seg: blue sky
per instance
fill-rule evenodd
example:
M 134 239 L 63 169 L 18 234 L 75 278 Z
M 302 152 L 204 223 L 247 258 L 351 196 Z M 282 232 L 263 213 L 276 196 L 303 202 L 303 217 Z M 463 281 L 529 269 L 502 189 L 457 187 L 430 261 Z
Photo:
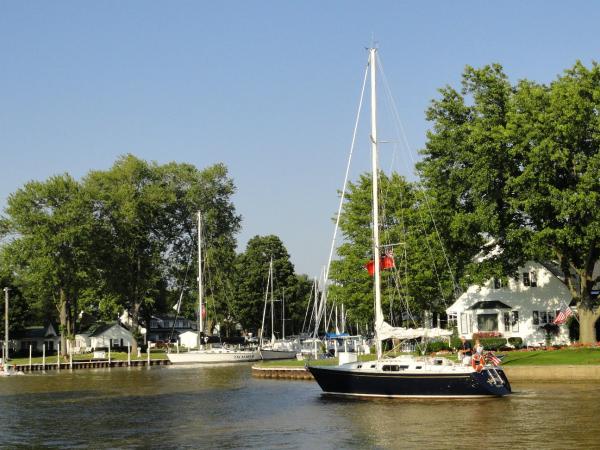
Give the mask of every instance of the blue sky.
M 239 190 L 234 199 L 244 227 L 238 238 L 240 252 L 253 235 L 277 234 L 283 239 L 299 272 L 318 275 L 327 258 L 333 228 L 331 219 L 337 208 L 337 191 L 342 184 L 368 46 L 373 36 L 378 43 L 385 70 L 413 155 L 424 145 L 428 126 L 423 113 L 440 86 L 458 84 L 464 66 L 501 62 L 512 81 L 525 78 L 548 83 L 579 58 L 587 65 L 600 58 L 600 3 L 591 1 L 369 1 L 110 1 L 0 1 L 0 208 L 5 206 L 7 196 L 31 179 L 42 180 L 56 173 L 68 172 L 79 178 L 92 169 L 108 169 L 119 155 L 130 153 L 148 160 L 190 162 L 200 168 L 224 161 Z M 395 161 L 394 168 L 406 176 L 413 174 L 409 150 L 390 145 L 381 158 Z M 365 132 L 359 138 L 353 176 L 368 169 L 368 144 Z M 395 139 L 380 132 L 380 139 Z

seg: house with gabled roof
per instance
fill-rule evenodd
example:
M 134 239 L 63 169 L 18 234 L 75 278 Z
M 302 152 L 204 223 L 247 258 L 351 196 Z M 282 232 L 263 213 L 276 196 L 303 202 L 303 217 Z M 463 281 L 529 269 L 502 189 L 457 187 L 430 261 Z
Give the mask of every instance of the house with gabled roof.
M 97 348 L 124 348 L 132 345 L 134 338 L 130 330 L 119 322 L 111 322 L 107 323 L 101 322 L 97 322 L 92 325 L 86 330 L 80 333 L 75 336 L 74 352 L 85 352 L 93 350 Z
M 57 350 L 60 342 L 60 337 L 57 332 L 59 327 L 52 323 L 48 323 L 45 325 L 29 326 L 22 330 L 16 332 L 11 336 L 12 344 L 12 349 L 17 352 L 28 352 L 31 345 L 32 352 L 37 353 L 42 352 L 45 345 L 46 352 L 51 353 Z
M 547 333 L 544 327 L 553 322 L 561 307 L 571 302 L 571 294 L 559 277 L 558 272 L 551 266 L 528 260 L 518 271 L 518 279 L 509 278 L 504 284 L 500 279 L 492 279 L 483 285 L 471 285 L 446 311 L 449 321 L 457 326 L 459 335 L 469 338 L 475 333 L 484 333 L 497 334 L 507 338 L 518 337 L 522 339 L 525 345 L 534 346 L 545 345 Z M 558 334 L 551 337 L 554 344 L 569 344 L 569 332 L 567 324 L 559 325 Z

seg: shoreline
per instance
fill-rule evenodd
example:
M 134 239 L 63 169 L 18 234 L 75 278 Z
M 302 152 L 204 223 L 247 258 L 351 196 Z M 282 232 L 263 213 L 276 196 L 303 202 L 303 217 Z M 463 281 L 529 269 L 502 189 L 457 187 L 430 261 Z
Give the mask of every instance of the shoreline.
M 511 382 L 528 381 L 559 382 L 568 381 L 600 381 L 600 365 L 549 365 L 545 366 L 501 366 Z M 259 378 L 286 379 L 299 380 L 297 379 L 311 380 L 315 378 L 303 367 L 260 367 L 256 365 L 252 367 L 252 376 Z

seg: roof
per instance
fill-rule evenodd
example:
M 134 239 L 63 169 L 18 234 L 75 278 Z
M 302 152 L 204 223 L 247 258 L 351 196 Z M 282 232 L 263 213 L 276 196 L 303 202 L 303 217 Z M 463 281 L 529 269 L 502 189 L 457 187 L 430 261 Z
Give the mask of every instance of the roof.
M 493 300 L 489 301 L 481 301 L 477 302 L 467 309 L 471 310 L 482 309 L 512 309 L 511 307 L 500 301 L 496 300 Z
M 110 323 L 97 322 L 89 327 L 88 329 L 83 332 L 83 333 L 87 334 L 91 337 L 100 335 L 109 329 L 117 325 L 125 329 L 127 329 L 121 323 L 117 322 L 108 322 Z
M 52 325 L 53 330 L 57 329 L 53 324 L 49 323 L 45 325 L 33 326 L 26 327 L 22 330 L 15 332 L 12 337 L 15 339 L 41 339 L 47 337 L 49 334 L 49 329 Z M 56 336 L 56 333 L 49 336 L 52 337 Z

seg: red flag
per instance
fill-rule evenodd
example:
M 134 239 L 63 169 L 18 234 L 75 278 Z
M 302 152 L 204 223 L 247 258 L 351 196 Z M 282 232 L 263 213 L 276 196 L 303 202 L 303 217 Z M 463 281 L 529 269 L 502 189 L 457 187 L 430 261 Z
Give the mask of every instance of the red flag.
M 380 268 L 383 270 L 395 268 L 395 262 L 393 257 L 390 252 L 385 255 L 380 258 Z M 370 276 L 374 276 L 375 267 L 373 259 L 363 266 L 367 269 Z

